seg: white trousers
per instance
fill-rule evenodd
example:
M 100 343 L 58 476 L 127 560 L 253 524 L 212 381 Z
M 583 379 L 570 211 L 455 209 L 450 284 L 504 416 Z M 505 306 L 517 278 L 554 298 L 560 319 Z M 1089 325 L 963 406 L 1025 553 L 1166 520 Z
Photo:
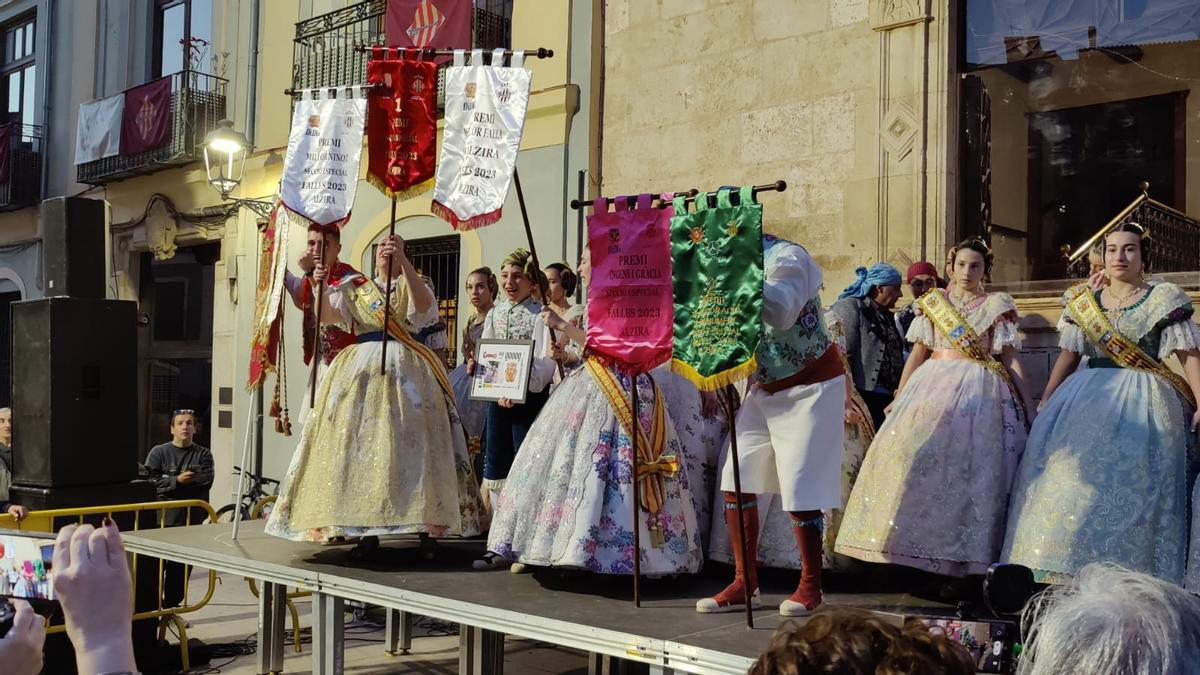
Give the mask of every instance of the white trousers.
M 753 387 L 743 401 L 736 418 L 741 491 L 750 494 L 779 494 L 784 511 L 798 511 L 840 508 L 842 504 L 840 477 L 844 439 L 845 380 L 843 375 L 821 383 L 795 386 L 774 394 Z M 730 446 L 727 440 L 721 463 L 721 491 L 735 492 Z

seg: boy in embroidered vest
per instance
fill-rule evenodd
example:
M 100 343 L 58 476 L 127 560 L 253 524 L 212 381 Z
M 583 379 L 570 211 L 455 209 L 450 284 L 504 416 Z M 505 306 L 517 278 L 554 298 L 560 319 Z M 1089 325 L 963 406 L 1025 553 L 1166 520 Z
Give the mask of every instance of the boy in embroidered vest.
M 736 419 L 742 487 L 744 541 L 739 538 L 732 464 L 723 456 L 721 487 L 724 495 L 725 521 L 735 555 L 735 581 L 715 596 L 697 601 L 698 613 L 745 611 L 743 588 L 749 585 L 752 606 L 760 606 L 755 557 L 747 559 L 746 550 L 757 556 L 759 517 L 755 494 L 779 494 L 783 508 L 790 513 L 802 562 L 801 579 L 795 592 L 779 606 L 780 615 L 805 616 L 821 604 L 822 509 L 841 507 L 840 471 L 844 429 L 842 420 L 849 415 L 850 386 L 836 348 L 825 329 L 818 293 L 822 282 L 822 270 L 801 246 L 770 236 L 764 237 L 763 334 L 756 353 L 758 368 Z
M 506 398 L 490 403 L 484 435 L 484 468 L 481 488 L 486 507 L 491 509 L 503 487 L 516 454 L 533 422 L 548 398 L 548 387 L 554 375 L 555 363 L 550 357 L 550 339 L 548 329 L 540 317 L 542 305 L 530 295 L 540 271 L 533 267 L 530 252 L 520 247 L 504 259 L 501 268 L 500 286 L 503 293 L 485 319 L 481 339 L 530 340 L 534 341 L 533 360 L 525 403 L 517 404 Z M 507 560 L 490 552 L 475 563 L 476 569 L 489 569 L 505 564 Z M 468 368 L 473 371 L 473 361 Z
M 308 230 L 305 252 L 297 262 L 304 276 L 298 277 L 285 269 L 285 286 L 295 306 L 302 311 L 303 357 L 305 365 L 310 364 L 313 355 L 314 335 L 317 330 L 314 302 L 317 284 L 313 283 L 313 275 L 320 259 L 327 270 L 326 293 L 332 293 L 332 283 L 353 272 L 353 268 L 339 260 L 341 247 L 339 231 L 327 229 L 312 223 Z M 348 331 L 339 323 L 325 323 L 336 319 L 326 316 L 320 329 L 323 365 L 328 366 L 339 351 L 356 341 L 352 330 Z

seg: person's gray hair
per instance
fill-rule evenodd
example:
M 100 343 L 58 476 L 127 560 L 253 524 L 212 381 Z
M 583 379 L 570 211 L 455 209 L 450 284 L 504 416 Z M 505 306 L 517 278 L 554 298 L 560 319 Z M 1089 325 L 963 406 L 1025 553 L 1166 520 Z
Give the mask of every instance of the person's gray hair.
M 1050 590 L 1031 600 L 1024 610 L 1024 623 L 1030 626 L 1017 675 L 1045 675 L 1065 673 L 1087 673 L 1091 675 L 1179 675 L 1200 673 L 1200 599 L 1174 584 L 1112 564 L 1091 564 L 1084 567 L 1070 584 Z

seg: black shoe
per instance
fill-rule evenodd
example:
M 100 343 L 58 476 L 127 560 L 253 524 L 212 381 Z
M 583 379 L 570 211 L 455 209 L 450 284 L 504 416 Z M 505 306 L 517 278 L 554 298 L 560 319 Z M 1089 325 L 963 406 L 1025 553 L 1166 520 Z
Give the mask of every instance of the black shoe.
M 355 546 L 348 554 L 352 560 L 362 560 L 367 558 L 374 554 L 380 547 L 379 537 L 375 536 L 367 536 L 361 538 Z
M 420 533 L 419 540 L 419 548 L 421 557 L 427 561 L 433 561 L 437 558 L 439 551 L 439 546 L 436 540 L 431 537 L 426 533 Z

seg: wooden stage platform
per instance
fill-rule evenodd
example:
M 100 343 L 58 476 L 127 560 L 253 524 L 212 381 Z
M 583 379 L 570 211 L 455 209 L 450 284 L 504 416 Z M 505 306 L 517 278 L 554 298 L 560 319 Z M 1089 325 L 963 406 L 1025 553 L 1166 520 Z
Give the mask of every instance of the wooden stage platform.
M 764 608 L 755 613 L 755 630 L 747 630 L 743 613 L 703 615 L 694 612 L 694 600 L 718 591 L 728 580 L 728 566 L 717 565 L 705 575 L 643 581 L 642 608 L 633 608 L 630 578 L 548 570 L 516 575 L 505 570 L 477 572 L 469 564 L 483 552 L 483 540 L 443 540 L 438 561 L 429 563 L 419 557 L 416 538 L 387 541 L 376 555 L 364 562 L 350 560 L 347 546 L 330 547 L 285 541 L 263 533 L 264 521 L 243 522 L 236 543 L 229 524 L 204 525 L 127 533 L 125 537 L 129 551 L 256 579 L 260 582 L 259 669 L 262 673 L 278 672 L 282 666 L 285 587 L 305 589 L 314 592 L 313 672 L 325 674 L 342 673 L 344 601 L 354 600 L 389 608 L 389 650 L 403 649 L 413 614 L 460 624 L 460 673 L 503 673 L 503 638 L 512 635 L 589 652 L 592 673 L 616 672 L 620 660 L 648 664 L 651 673 L 744 674 L 783 620 L 775 609 L 794 583 L 795 575 L 780 575 L 777 587 L 764 580 Z M 826 603 L 901 613 L 951 614 L 953 609 L 902 593 L 835 593 L 826 594 Z

